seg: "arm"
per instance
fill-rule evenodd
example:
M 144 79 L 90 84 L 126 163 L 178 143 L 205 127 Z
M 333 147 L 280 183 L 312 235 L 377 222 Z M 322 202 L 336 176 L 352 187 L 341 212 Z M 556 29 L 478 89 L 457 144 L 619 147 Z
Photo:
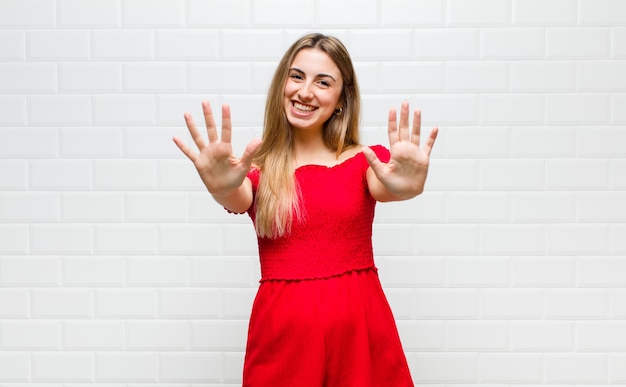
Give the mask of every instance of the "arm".
M 218 139 L 217 130 L 210 105 L 206 100 L 202 105 L 208 136 L 207 144 L 197 128 L 190 114 L 185 114 L 185 121 L 191 135 L 199 151 L 197 154 L 176 136 L 172 139 L 178 147 L 194 164 L 204 185 L 218 203 L 233 212 L 244 212 L 251 206 L 253 198 L 251 182 L 246 176 L 251 166 L 253 156 L 260 145 L 260 140 L 254 140 L 249 143 L 240 159 L 234 156 L 232 152 L 231 137 L 232 133 L 230 111 L 228 104 L 222 107 L 222 139 Z
M 391 155 L 388 163 L 382 163 L 370 148 L 364 148 L 363 151 L 370 165 L 366 174 L 369 191 L 373 198 L 380 202 L 405 200 L 415 197 L 423 192 L 428 172 L 431 151 L 437 136 L 438 128 L 433 128 L 424 146 L 420 147 L 421 112 L 416 109 L 413 118 L 412 133 L 409 132 L 408 117 L 409 107 L 407 102 L 402 104 L 399 126 L 397 122 L 395 109 L 391 109 L 389 113 L 388 128 Z

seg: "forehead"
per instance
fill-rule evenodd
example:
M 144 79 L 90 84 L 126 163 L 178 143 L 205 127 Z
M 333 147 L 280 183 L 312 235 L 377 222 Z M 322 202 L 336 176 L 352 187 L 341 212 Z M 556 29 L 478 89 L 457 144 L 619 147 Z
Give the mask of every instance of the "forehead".
M 336 79 L 340 79 L 341 73 L 336 64 L 329 55 L 320 49 L 312 48 L 307 48 L 299 51 L 294 58 L 291 64 L 290 68 L 297 68 L 310 75 L 327 74 L 332 76 Z

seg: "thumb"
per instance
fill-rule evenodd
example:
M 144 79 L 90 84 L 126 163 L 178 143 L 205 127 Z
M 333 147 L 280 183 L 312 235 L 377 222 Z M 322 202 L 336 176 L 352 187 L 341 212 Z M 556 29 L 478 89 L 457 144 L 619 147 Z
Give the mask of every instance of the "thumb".
M 259 139 L 254 139 L 248 143 L 241 158 L 241 162 L 247 167 L 245 168 L 249 168 L 252 162 L 252 160 L 255 154 L 262 143 L 263 142 Z
M 367 147 L 362 147 L 362 151 L 365 156 L 368 163 L 377 176 L 378 175 L 382 168 L 383 163 L 380 160 L 376 154 L 371 148 Z

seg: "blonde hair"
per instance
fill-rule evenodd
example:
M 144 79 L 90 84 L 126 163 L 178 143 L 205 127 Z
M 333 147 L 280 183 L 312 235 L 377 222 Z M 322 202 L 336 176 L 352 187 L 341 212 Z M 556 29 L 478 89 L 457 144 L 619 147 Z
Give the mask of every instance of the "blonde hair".
M 359 143 L 358 132 L 360 109 L 360 95 L 352 61 L 346 48 L 337 38 L 317 33 L 313 33 L 304 36 L 296 41 L 286 52 L 279 63 L 270 86 L 266 103 L 262 144 L 254 157 L 254 164 L 261 169 L 260 179 L 255 198 L 256 214 L 255 226 L 257 234 L 262 237 L 277 238 L 288 234 L 295 219 L 302 219 L 303 211 L 300 205 L 299 190 L 294 177 L 295 163 L 293 131 L 287 119 L 284 106 L 284 89 L 290 67 L 296 55 L 303 49 L 318 49 L 327 54 L 340 70 L 343 81 L 343 86 L 339 102 L 343 110 L 340 114 L 334 114 L 324 123 L 323 136 L 324 144 L 338 156 L 345 150 Z

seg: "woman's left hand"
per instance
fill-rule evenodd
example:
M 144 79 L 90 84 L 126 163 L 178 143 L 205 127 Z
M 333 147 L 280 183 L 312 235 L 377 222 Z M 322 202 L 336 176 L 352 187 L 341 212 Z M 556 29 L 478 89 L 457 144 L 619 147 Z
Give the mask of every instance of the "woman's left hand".
M 402 102 L 399 124 L 395 108 L 390 109 L 388 121 L 388 133 L 390 145 L 390 159 L 388 163 L 381 162 L 373 151 L 365 146 L 363 150 L 371 168 L 368 172 L 368 183 L 371 195 L 379 201 L 403 200 L 411 198 L 423 192 L 429 166 L 431 152 L 438 133 L 438 128 L 434 126 L 424 144 L 420 146 L 421 114 L 420 109 L 415 109 L 413 116 L 412 130 L 409 130 L 409 102 Z

